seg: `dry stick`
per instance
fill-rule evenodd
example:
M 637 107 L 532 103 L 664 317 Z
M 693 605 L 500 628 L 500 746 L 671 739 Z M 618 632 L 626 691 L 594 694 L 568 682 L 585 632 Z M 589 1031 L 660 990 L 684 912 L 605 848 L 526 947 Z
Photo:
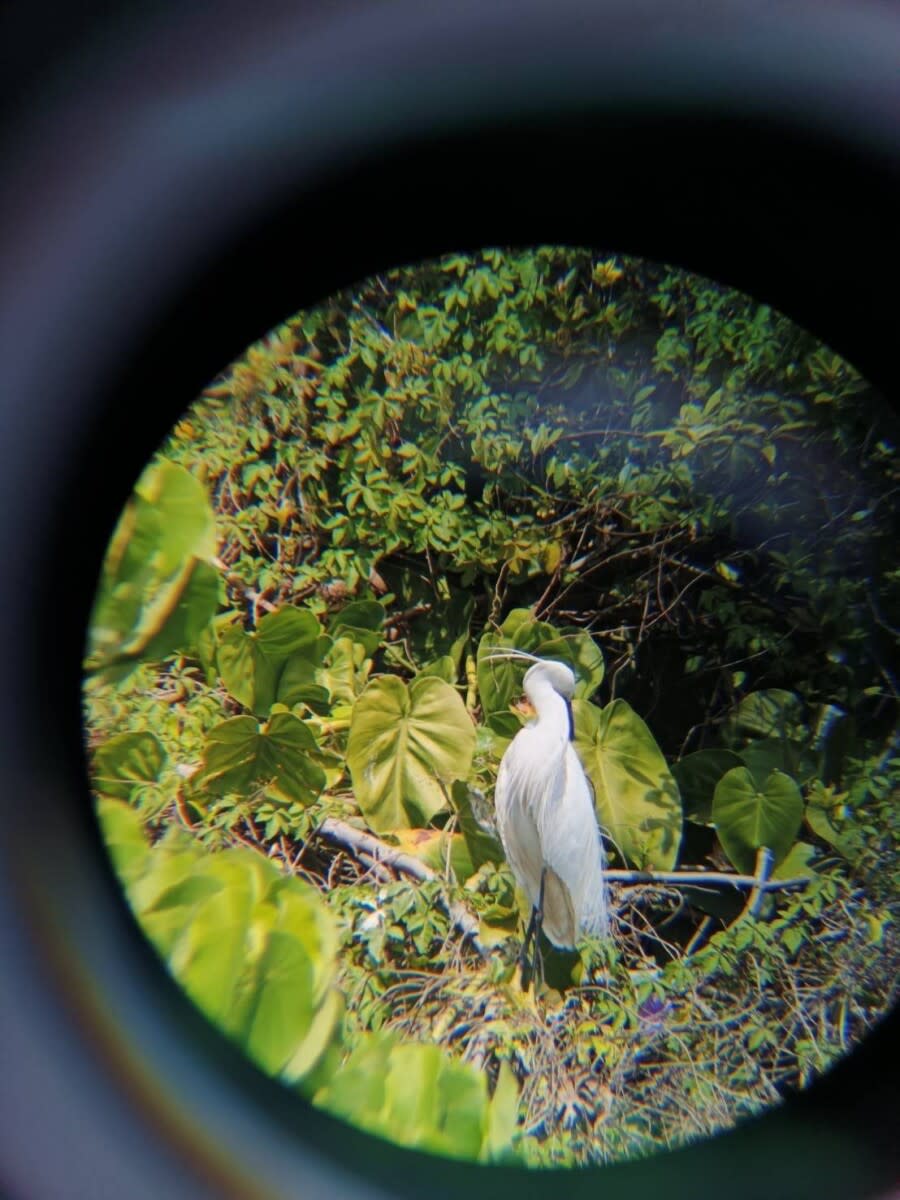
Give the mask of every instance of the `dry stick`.
M 384 864 L 403 874 L 422 881 L 438 878 L 437 873 L 415 857 L 386 844 L 376 837 L 335 818 L 327 817 L 316 831 L 328 840 L 351 850 L 354 854 L 371 858 L 375 863 Z M 454 927 L 467 938 L 482 958 L 487 958 L 488 954 L 479 937 L 479 922 L 460 902 L 448 903 L 446 909 Z

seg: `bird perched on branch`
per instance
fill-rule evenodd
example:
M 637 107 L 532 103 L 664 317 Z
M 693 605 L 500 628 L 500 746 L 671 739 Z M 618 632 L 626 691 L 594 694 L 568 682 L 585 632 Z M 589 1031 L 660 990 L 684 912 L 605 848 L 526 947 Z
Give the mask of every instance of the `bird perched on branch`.
M 607 885 L 604 878 L 605 854 L 594 807 L 592 788 L 574 748 L 574 728 L 571 701 L 576 681 L 572 669 L 564 663 L 542 659 L 522 651 L 512 650 L 490 654 L 488 659 L 519 658 L 533 662 L 524 677 L 523 689 L 537 716 L 517 733 L 501 759 L 494 793 L 498 833 L 514 876 L 531 901 L 532 912 L 520 959 L 524 984 L 529 942 L 534 937 L 533 977 L 537 962 L 540 929 L 557 948 L 573 948 L 580 933 L 607 936 L 609 928 Z

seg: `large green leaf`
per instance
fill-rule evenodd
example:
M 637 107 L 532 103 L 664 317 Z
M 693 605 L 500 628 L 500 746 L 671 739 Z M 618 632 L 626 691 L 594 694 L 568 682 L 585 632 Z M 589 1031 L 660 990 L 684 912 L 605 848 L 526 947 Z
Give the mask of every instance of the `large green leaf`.
M 141 658 L 150 661 L 161 659 L 179 648 L 199 652 L 201 638 L 209 628 L 211 619 L 218 606 L 220 583 L 219 571 L 210 563 L 195 559 L 186 575 L 185 583 L 159 632 L 149 640 L 141 653 Z
M 466 841 L 461 833 L 450 833 L 443 829 L 416 829 L 397 829 L 393 835 L 402 850 L 418 859 L 437 874 L 443 876 L 449 867 L 458 881 L 464 883 L 475 874 L 476 867 Z
M 738 755 L 742 762 L 758 780 L 764 780 L 775 769 L 792 777 L 802 784 L 806 782 L 816 774 L 816 763 L 814 754 L 798 742 L 780 738 L 757 738 L 741 748 Z
M 436 1154 L 477 1161 L 503 1156 L 515 1131 L 516 1087 L 510 1072 L 505 1073 L 496 1112 L 492 1112 L 484 1073 L 447 1055 L 439 1046 L 399 1042 L 393 1034 L 378 1034 L 367 1037 L 315 1095 L 314 1103 L 335 1115 L 401 1145 Z
M 584 701 L 574 700 L 573 704 L 576 749 L 594 788 L 597 814 L 602 827 L 629 862 L 641 869 L 670 870 L 677 860 L 682 830 L 682 810 L 677 783 L 647 726 L 624 700 L 614 700 L 602 710 Z
M 195 778 L 198 785 L 216 794 L 235 793 L 246 796 L 265 783 L 274 783 L 283 795 L 306 805 L 316 799 L 326 785 L 325 773 L 313 758 L 319 749 L 315 737 L 307 725 L 288 711 L 277 711 L 264 726 L 249 716 L 232 718 L 216 726 L 208 736 L 203 768 Z
M 799 830 L 803 815 L 802 795 L 795 781 L 780 771 L 772 771 L 761 784 L 747 767 L 736 767 L 727 772 L 716 786 L 713 805 L 713 820 L 721 843 L 730 861 L 739 871 L 750 872 L 754 870 L 758 850 L 765 847 L 773 853 L 775 867 L 786 857 Z
M 143 873 L 149 849 L 140 818 L 132 808 L 118 800 L 101 797 L 97 803 L 97 815 L 105 843 L 109 851 L 115 870 L 127 887 Z
M 276 700 L 289 705 L 310 695 L 321 698 L 314 674 L 331 644 L 324 636 L 317 618 L 311 611 L 286 606 L 261 618 L 256 631 L 247 633 L 236 622 L 220 630 L 217 659 L 222 680 L 233 697 L 259 717 L 266 717 Z
M 94 751 L 91 776 L 93 786 L 100 795 L 129 799 L 136 785 L 157 782 L 166 760 L 166 753 L 158 738 L 148 731 L 124 732 L 111 737 Z
M 404 827 L 425 825 L 438 812 L 447 808 L 444 787 L 469 774 L 476 738 L 475 728 L 456 689 L 435 677 L 419 676 L 408 685 L 400 677 L 385 675 L 371 681 L 354 707 L 347 746 L 347 759 L 358 804 L 371 827 L 378 832 L 388 832 Z
M 215 518 L 205 488 L 191 473 L 171 462 L 161 461 L 146 468 L 123 512 L 107 550 L 89 628 L 87 662 L 88 670 L 110 672 L 146 659 L 155 660 L 175 651 L 193 649 L 215 612 L 218 599 L 218 573 L 211 562 L 216 552 Z
M 118 865 L 125 847 L 126 893 L 139 922 L 193 1002 L 265 1070 L 294 1084 L 311 1072 L 335 1037 L 342 1008 L 340 995 L 333 986 L 338 937 L 332 916 L 316 890 L 296 878 L 286 877 L 259 855 L 241 848 L 207 855 L 188 839 L 168 838 L 150 850 L 131 812 L 121 801 L 101 801 L 100 816 Z
M 742 757 L 729 750 L 710 749 L 693 752 L 672 765 L 672 772 L 678 785 L 683 804 L 685 817 L 702 824 L 711 824 L 713 797 L 716 785 L 721 777 L 730 769 L 744 764 Z

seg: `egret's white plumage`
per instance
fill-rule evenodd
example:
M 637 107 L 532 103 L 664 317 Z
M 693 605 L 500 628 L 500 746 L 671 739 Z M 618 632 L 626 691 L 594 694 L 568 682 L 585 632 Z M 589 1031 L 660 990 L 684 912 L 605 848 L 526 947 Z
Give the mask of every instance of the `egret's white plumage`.
M 574 947 L 580 932 L 606 936 L 609 924 L 603 846 L 595 813 L 592 790 L 572 743 L 571 699 L 576 679 L 568 665 L 515 652 L 500 652 L 490 657 L 526 657 L 535 661 L 524 676 L 524 692 L 535 709 L 536 718 L 517 733 L 502 758 L 496 782 L 495 801 L 498 832 L 515 878 L 538 911 L 543 877 L 542 929 L 557 947 Z

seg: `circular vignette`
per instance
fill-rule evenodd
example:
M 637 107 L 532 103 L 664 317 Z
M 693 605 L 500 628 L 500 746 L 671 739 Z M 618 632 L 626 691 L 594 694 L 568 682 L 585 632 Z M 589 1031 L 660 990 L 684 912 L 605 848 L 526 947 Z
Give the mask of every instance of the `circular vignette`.
M 280 316 L 376 269 L 443 250 L 493 242 L 599 241 L 709 274 L 780 308 L 843 354 L 889 397 L 897 397 L 889 334 L 894 318 L 879 284 L 897 271 L 891 218 L 896 206 L 896 19 L 880 9 L 794 4 L 766 25 L 742 8 L 712 15 L 661 4 L 530 4 L 423 14 L 412 5 L 276 12 L 266 23 L 224 8 L 214 28 L 196 11 L 115 32 L 80 65 L 70 61 L 40 110 L 9 142 L 11 170 L 4 195 L 4 410 L 5 718 L 4 789 L 9 864 L 4 875 L 4 931 L 16 972 L 6 972 L 3 996 L 13 1113 L 4 1133 L 4 1173 L 14 1195 L 256 1195 L 325 1194 L 453 1196 L 482 1188 L 529 1197 L 554 1185 L 553 1176 L 451 1165 L 392 1149 L 296 1104 L 225 1047 L 167 983 L 116 897 L 87 803 L 78 708 L 81 646 L 97 568 L 116 515 L 148 452 L 210 375 Z M 890 1115 L 897 1089 L 876 1067 L 897 1039 L 894 1020 L 798 1103 L 705 1146 L 602 1172 L 607 1194 L 697 1196 L 727 1180 L 734 1195 L 874 1195 L 891 1181 Z M 599 1178 L 566 1175 L 569 1191 L 594 1194 Z

